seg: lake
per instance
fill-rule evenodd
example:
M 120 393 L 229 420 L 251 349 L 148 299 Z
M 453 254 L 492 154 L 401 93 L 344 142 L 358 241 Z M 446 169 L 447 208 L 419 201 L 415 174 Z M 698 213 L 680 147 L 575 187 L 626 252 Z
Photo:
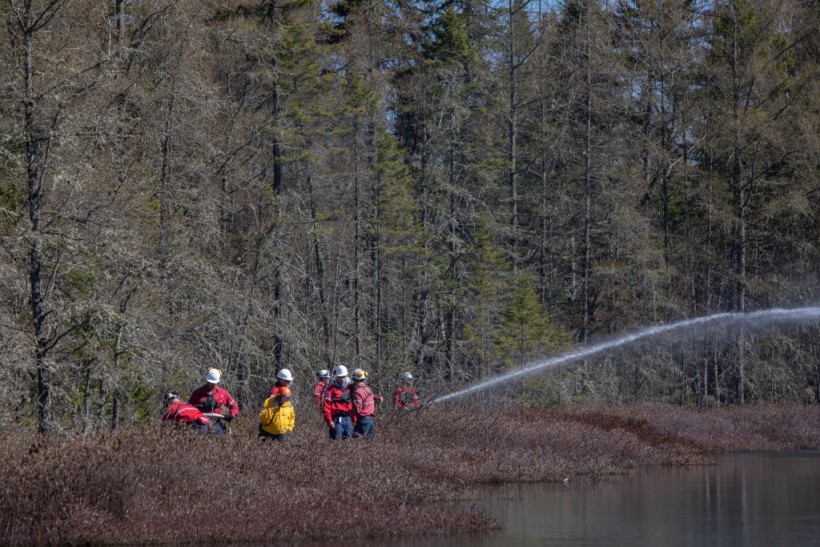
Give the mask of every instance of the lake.
M 480 499 L 469 502 L 468 506 L 494 516 L 503 528 L 488 534 L 397 541 L 390 544 L 403 547 L 460 546 L 525 546 L 540 545 L 563 546 L 820 546 L 820 452 L 790 452 L 786 453 L 746 453 L 721 456 L 713 466 L 648 469 L 591 482 L 571 481 L 567 484 L 529 484 L 487 488 Z

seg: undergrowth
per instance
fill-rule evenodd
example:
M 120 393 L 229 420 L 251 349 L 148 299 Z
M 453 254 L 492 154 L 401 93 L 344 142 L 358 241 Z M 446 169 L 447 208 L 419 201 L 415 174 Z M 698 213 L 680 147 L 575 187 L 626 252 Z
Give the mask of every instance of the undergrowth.
M 1 433 L 6 455 L 0 463 L 4 483 L 0 496 L 0 542 L 6 544 L 294 542 L 312 540 L 341 540 L 486 530 L 496 524 L 480 513 L 456 510 L 435 501 L 469 498 L 472 488 L 483 483 L 591 479 L 641 466 L 706 464 L 718 453 L 741 450 L 817 449 L 820 444 L 820 407 L 745 407 L 702 411 L 652 404 L 543 411 L 504 408 L 434 407 L 405 414 L 388 414 L 378 417 L 376 441 L 330 441 L 317 413 L 308 410 L 298 415 L 297 428 L 290 441 L 260 443 L 256 438 L 256 414 L 247 412 L 234 421 L 229 437 L 204 436 L 161 424 L 86 437 L 42 437 L 30 430 L 12 430 Z

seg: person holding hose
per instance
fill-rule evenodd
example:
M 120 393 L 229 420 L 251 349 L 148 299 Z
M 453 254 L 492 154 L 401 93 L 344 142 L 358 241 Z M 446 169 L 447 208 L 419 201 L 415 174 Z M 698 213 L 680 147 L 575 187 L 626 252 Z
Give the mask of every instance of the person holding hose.
M 215 433 L 222 435 L 227 434 L 227 427 L 224 422 L 229 422 L 238 415 L 239 407 L 237 403 L 229 393 L 217 385 L 221 380 L 221 371 L 211 367 L 205 374 L 205 384 L 195 390 L 190 397 L 188 403 L 194 406 L 210 418 Z M 223 413 L 222 407 L 228 408 L 228 414 Z
M 413 375 L 409 372 L 404 372 L 401 377 L 403 381 L 403 384 L 398 386 L 394 395 L 394 406 L 397 408 L 411 409 L 420 407 L 420 400 L 418 394 L 413 385 Z
M 207 433 L 210 428 L 210 421 L 203 413 L 194 406 L 179 399 L 179 395 L 175 392 L 170 392 L 165 395 L 164 401 L 165 407 L 162 417 L 162 421 L 171 421 L 182 424 L 186 424 L 197 431 L 203 433 Z

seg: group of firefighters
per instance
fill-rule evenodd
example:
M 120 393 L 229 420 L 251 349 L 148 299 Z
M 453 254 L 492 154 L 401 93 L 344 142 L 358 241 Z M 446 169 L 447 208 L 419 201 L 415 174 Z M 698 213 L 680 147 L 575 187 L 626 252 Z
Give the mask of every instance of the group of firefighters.
M 350 375 L 346 366 L 339 365 L 331 370 L 319 370 L 313 392 L 315 403 L 327 426 L 330 439 L 340 439 L 362 437 L 372 441 L 375 435 L 375 406 L 383 401 L 383 397 L 376 395 L 367 383 L 368 373 L 357 367 Z M 239 413 L 239 406 L 234 398 L 224 389 L 218 386 L 222 376 L 221 371 L 211 367 L 205 374 L 205 384 L 194 390 L 187 402 L 183 402 L 175 392 L 166 393 L 163 420 L 186 424 L 203 433 L 211 432 L 221 435 L 227 434 L 227 424 Z M 276 376 L 277 380 L 259 414 L 259 438 L 264 441 L 268 439 L 281 440 L 287 438 L 293 430 L 295 422 L 295 414 L 291 400 L 292 396 L 290 385 L 293 381 L 293 376 L 289 369 L 281 369 Z M 392 401 L 397 409 L 414 409 L 422 405 L 419 396 L 413 385 L 414 379 L 410 372 L 404 372 L 401 377 L 403 383 L 397 387 Z

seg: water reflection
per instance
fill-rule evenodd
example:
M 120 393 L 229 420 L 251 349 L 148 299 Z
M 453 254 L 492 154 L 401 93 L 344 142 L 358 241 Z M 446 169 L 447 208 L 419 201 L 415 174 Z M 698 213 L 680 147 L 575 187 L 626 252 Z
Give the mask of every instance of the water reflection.
M 418 541 L 399 541 L 394 545 L 406 547 L 448 545 L 518 546 L 531 545 L 580 546 L 653 546 L 670 545 L 693 546 L 820 546 L 820 452 L 779 454 L 763 453 L 730 455 L 721 458 L 715 466 L 680 469 L 656 469 L 590 483 L 523 485 L 489 489 L 477 505 L 484 511 L 494 516 L 504 528 L 498 532 L 481 536 L 474 535 Z

